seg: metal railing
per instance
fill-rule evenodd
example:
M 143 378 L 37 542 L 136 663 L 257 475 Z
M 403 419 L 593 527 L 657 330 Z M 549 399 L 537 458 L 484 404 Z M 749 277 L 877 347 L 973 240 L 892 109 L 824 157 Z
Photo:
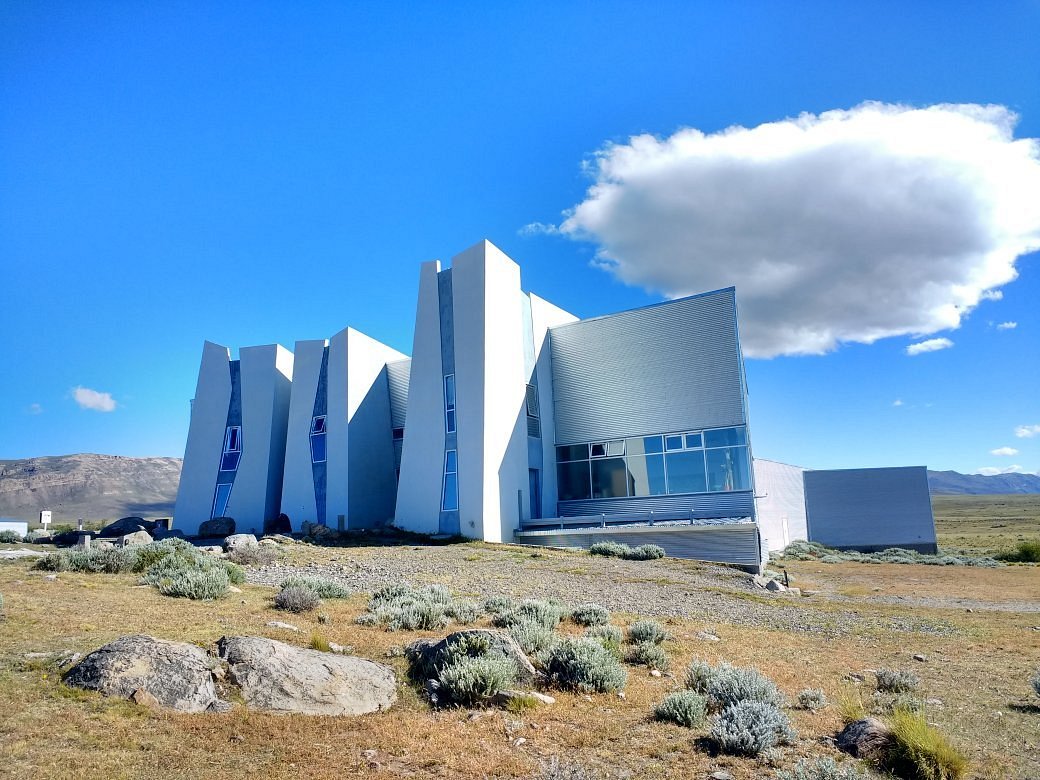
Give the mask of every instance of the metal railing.
M 591 528 L 606 528 L 615 526 L 668 524 L 669 525 L 701 525 L 708 526 L 754 522 L 750 517 L 703 518 L 695 516 L 694 510 L 676 510 L 660 512 L 651 510 L 646 512 L 637 512 L 537 519 L 524 520 L 521 524 L 520 531 L 557 530 Z

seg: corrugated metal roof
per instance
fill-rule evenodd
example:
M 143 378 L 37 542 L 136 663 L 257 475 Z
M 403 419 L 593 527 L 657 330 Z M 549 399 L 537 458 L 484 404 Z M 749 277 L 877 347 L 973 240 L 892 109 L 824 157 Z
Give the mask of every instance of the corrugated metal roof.
M 411 359 L 387 363 L 387 376 L 389 392 L 391 413 L 391 427 L 396 428 L 404 428 L 406 423 L 407 401 L 410 376 Z

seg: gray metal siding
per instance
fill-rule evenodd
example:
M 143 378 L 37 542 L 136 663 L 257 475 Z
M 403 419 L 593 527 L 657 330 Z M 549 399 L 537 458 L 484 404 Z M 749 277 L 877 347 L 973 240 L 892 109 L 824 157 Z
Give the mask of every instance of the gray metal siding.
M 406 420 L 408 391 L 410 379 L 411 359 L 387 363 L 387 377 L 390 402 L 392 428 L 405 428 Z
M 746 416 L 733 287 L 640 309 L 558 326 L 550 330 L 557 444 L 579 443 L 600 439 L 746 424 Z
M 693 526 L 662 528 L 643 527 L 639 528 L 565 531 L 519 531 L 514 535 L 517 543 L 558 547 L 576 547 L 587 548 L 596 542 L 614 541 L 631 545 L 655 544 L 664 548 L 667 554 L 672 557 L 732 564 L 757 570 L 762 566 L 758 528 L 753 522 L 714 526 Z
M 935 551 L 936 543 L 934 522 L 925 466 L 889 468 L 805 471 L 804 476 L 808 540 L 838 548 L 877 549 L 887 547 L 910 547 Z
M 601 514 L 616 515 L 629 513 L 642 514 L 651 511 L 665 513 L 689 512 L 693 518 L 704 519 L 727 517 L 752 517 L 754 513 L 754 500 L 752 491 L 739 491 L 728 493 L 671 495 L 606 499 L 593 499 L 558 503 L 558 512 L 560 517 L 576 517 Z

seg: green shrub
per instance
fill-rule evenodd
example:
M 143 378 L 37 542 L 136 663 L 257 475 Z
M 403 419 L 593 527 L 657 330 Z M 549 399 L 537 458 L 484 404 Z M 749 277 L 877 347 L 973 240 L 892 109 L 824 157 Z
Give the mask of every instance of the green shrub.
M 433 584 L 424 587 L 419 592 L 420 598 L 431 603 L 440 604 L 447 606 L 452 602 L 452 596 L 450 591 L 445 585 L 439 584 Z
M 902 693 L 894 696 L 887 704 L 887 712 L 894 712 L 898 710 L 914 713 L 920 713 L 924 711 L 924 703 L 919 697 L 906 693 Z
M 498 691 L 508 689 L 515 683 L 517 672 L 515 664 L 505 657 L 492 655 L 479 655 L 462 657 L 444 666 L 439 672 L 440 690 L 454 703 L 465 706 L 470 706 L 487 704 Z
M 295 613 L 301 613 L 313 610 L 319 606 L 320 600 L 314 591 L 301 585 L 287 585 L 275 596 L 274 603 L 276 608 Z
M 269 545 L 241 545 L 228 553 L 227 560 L 239 565 L 247 566 L 267 566 L 279 557 L 278 552 Z
M 839 765 L 832 759 L 828 757 L 813 759 L 800 759 L 794 769 L 790 771 L 781 770 L 776 773 L 776 780 L 870 780 L 871 776 L 861 771 L 855 764 L 849 763 Z
M 560 639 L 553 630 L 537 624 L 525 622 L 520 622 L 509 627 L 510 634 L 526 655 L 534 655 L 548 649 Z
M 913 550 L 898 548 L 890 548 L 874 553 L 863 553 L 855 551 L 838 551 L 814 542 L 798 541 L 791 544 L 780 553 L 778 557 L 806 561 L 814 561 L 824 563 L 840 563 L 845 562 L 941 565 L 953 565 L 992 568 L 1001 565 L 997 559 L 981 556 L 927 555 Z M 1018 553 L 1004 553 L 1013 556 Z
M 359 615 L 354 622 L 358 625 L 369 627 L 377 626 L 383 624 L 379 614 L 372 612 L 366 612 Z
M 602 626 L 595 626 L 586 630 L 585 637 L 599 642 L 614 656 L 619 659 L 623 656 L 621 645 L 623 638 L 623 633 L 621 629 L 612 625 L 604 625 Z
M 512 611 L 517 604 L 513 598 L 506 596 L 493 596 L 483 601 L 481 607 L 484 612 L 494 615 L 500 614 Z
M 642 642 L 632 646 L 626 656 L 626 661 L 630 664 L 644 666 L 650 669 L 665 671 L 669 668 L 669 660 L 663 648 L 652 642 Z
M 685 687 L 700 693 L 705 693 L 707 689 L 707 685 L 708 681 L 714 672 L 714 668 L 708 662 L 698 659 L 694 659 L 688 667 L 685 682 Z
M 450 591 L 444 585 L 432 585 L 416 591 L 405 585 L 394 584 L 381 587 L 371 595 L 367 612 L 374 617 L 359 617 L 356 622 L 362 625 L 372 625 L 381 624 L 391 631 L 406 630 L 434 630 L 445 626 L 450 621 L 445 611 L 452 602 Z
M 520 623 L 533 623 L 552 630 L 560 623 L 567 613 L 567 609 L 552 601 L 525 600 L 512 610 L 494 615 L 492 619 L 492 624 L 498 627 L 509 628 Z
M 585 692 L 608 692 L 622 689 L 627 681 L 627 673 L 618 660 L 599 642 L 583 638 L 576 639 L 566 638 L 557 643 L 541 656 L 546 675 L 553 684 L 563 689 Z
M 469 624 L 475 622 L 480 616 L 480 608 L 475 602 L 468 600 L 452 600 L 445 608 L 445 614 L 456 621 L 461 624 Z
M 42 570 L 59 572 L 70 571 L 85 573 L 105 573 L 114 574 L 132 572 L 135 566 L 138 548 L 134 547 L 121 548 L 113 547 L 85 549 L 84 550 L 72 549 L 51 553 L 41 559 L 35 564 L 34 568 Z
M 22 536 L 17 531 L 11 530 L 0 531 L 0 543 L 13 544 L 22 542 Z
M 759 701 L 743 700 L 728 706 L 714 719 L 709 736 L 721 752 L 734 755 L 757 756 L 779 744 L 788 744 L 794 741 L 796 734 L 791 727 L 788 717 L 774 705 Z
M 610 622 L 610 612 L 604 607 L 598 604 L 590 603 L 580 605 L 572 610 L 570 616 L 571 620 L 580 625 L 587 626 L 593 626 L 604 625 Z
M 884 668 L 880 668 L 875 671 L 877 682 L 877 691 L 889 693 L 909 693 L 916 689 L 919 683 L 919 678 L 911 672 Z
M 414 598 L 413 593 L 411 588 L 402 584 L 392 584 L 390 585 L 382 586 L 372 593 L 370 600 L 369 609 L 373 611 L 380 606 L 387 605 L 394 605 L 407 598 L 410 599 Z
M 1032 676 L 1031 683 L 1034 691 L 1039 698 L 1040 696 L 1040 670 L 1039 668 L 1033 677 Z
M 1023 541 L 1018 543 L 1014 551 L 1010 552 L 1002 552 L 995 556 L 999 560 L 1012 562 L 1035 563 L 1040 563 L 1040 541 Z
M 353 591 L 341 584 L 329 579 L 294 575 L 282 582 L 281 586 L 283 590 L 290 587 L 300 587 L 305 588 L 313 592 L 316 597 L 323 599 L 344 599 L 349 598 L 353 595 Z
M 900 777 L 916 780 L 956 780 L 964 775 L 968 766 L 967 758 L 958 750 L 936 729 L 927 723 L 922 714 L 897 709 L 892 715 L 889 722 L 892 732 L 892 744 L 884 766 Z
M 803 709 L 813 711 L 821 709 L 827 705 L 827 700 L 823 691 L 819 689 L 804 689 L 797 694 L 797 698 L 798 706 Z
M 662 558 L 666 556 L 666 552 L 661 546 L 650 544 L 645 544 L 636 547 L 625 553 L 623 557 L 630 560 L 649 560 Z
M 444 627 L 448 623 L 443 604 L 420 601 L 404 605 L 389 611 L 383 621 L 389 631 L 407 630 L 434 630 Z
M 702 661 L 694 661 L 688 670 L 686 686 L 707 697 L 712 710 L 722 710 L 741 702 L 750 701 L 778 707 L 783 706 L 784 702 L 783 696 L 772 681 L 753 668 L 738 668 L 724 662 L 713 668 Z
M 196 600 L 204 600 L 221 598 L 227 594 L 230 583 L 226 569 L 218 568 L 209 569 L 187 568 L 179 569 L 160 579 L 155 583 L 160 594 L 173 597 L 180 597 Z
M 684 690 L 671 693 L 655 708 L 654 715 L 658 720 L 669 721 L 690 728 L 697 726 L 703 721 L 706 711 L 706 701 L 704 697 L 694 691 Z
M 632 550 L 628 545 L 612 541 L 605 541 L 601 542 L 597 542 L 591 545 L 588 550 L 589 554 L 607 557 L 623 557 Z
M 316 650 L 323 652 L 331 652 L 331 645 L 327 637 L 319 633 L 313 633 L 310 640 L 310 648 Z
M 644 643 L 648 642 L 656 644 L 660 644 L 668 638 L 668 634 L 660 624 L 652 620 L 643 620 L 633 623 L 628 630 L 628 641 L 634 643 Z

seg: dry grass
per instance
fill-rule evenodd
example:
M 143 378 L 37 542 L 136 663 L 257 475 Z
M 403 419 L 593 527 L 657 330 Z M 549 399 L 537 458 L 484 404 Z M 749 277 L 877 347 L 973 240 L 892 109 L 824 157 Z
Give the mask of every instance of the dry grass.
M 760 777 L 763 770 L 751 760 L 709 756 L 692 742 L 704 732 L 653 721 L 653 708 L 679 686 L 685 666 L 694 658 L 760 668 L 790 697 L 806 687 L 820 688 L 836 699 L 848 673 L 881 666 L 912 668 L 921 678 L 921 693 L 944 703 L 928 707 L 927 718 L 973 759 L 967 778 L 1040 777 L 1035 710 L 1028 677 L 1040 664 L 1038 614 L 915 606 L 913 616 L 947 621 L 959 629 L 955 637 L 872 630 L 842 640 L 693 620 L 669 620 L 667 648 L 676 677 L 651 677 L 647 670 L 631 668 L 625 700 L 612 695 L 557 694 L 557 704 L 516 714 L 491 709 L 472 721 L 467 710 L 433 711 L 402 681 L 400 703 L 388 712 L 356 718 L 273 716 L 236 710 L 223 715 L 175 716 L 65 688 L 54 670 L 41 663 L 26 664 L 25 653 L 66 649 L 87 652 L 122 634 L 146 633 L 208 645 L 226 633 L 269 636 L 303 646 L 314 636 L 356 648 L 356 654 L 388 663 L 405 679 L 404 659 L 386 657 L 387 651 L 420 636 L 439 636 L 444 632 L 389 632 L 352 624 L 365 605 L 364 596 L 325 602 L 326 623 L 313 614 L 288 617 L 300 634 L 267 628 L 266 621 L 288 618 L 272 608 L 273 589 L 243 585 L 243 592 L 213 603 L 166 599 L 150 588 L 136 588 L 132 576 L 60 574 L 56 582 L 46 582 L 24 562 L 0 563 L 0 586 L 8 618 L 0 630 L 0 774 L 11 777 L 330 778 L 369 775 L 472 778 L 530 776 L 542 761 L 556 754 L 601 770 L 605 777 L 689 778 L 724 768 L 738 780 Z M 913 566 L 815 565 L 792 565 L 796 578 L 818 578 L 825 593 L 804 601 L 824 612 L 856 609 L 862 615 L 898 616 L 905 606 L 829 600 L 844 578 L 869 579 L 911 592 L 914 587 L 1009 601 L 1040 593 L 1035 567 L 1013 567 L 993 571 Z M 815 712 L 792 710 L 792 722 L 805 739 L 786 751 L 785 764 L 829 751 L 817 740 L 842 726 L 837 706 Z M 298 560 L 377 556 L 367 549 L 331 551 L 298 546 L 290 554 Z M 534 566 L 573 566 L 573 557 L 532 559 Z M 705 628 L 717 632 L 722 642 L 706 642 L 696 637 Z M 910 660 L 915 652 L 928 654 L 928 664 Z M 374 760 L 361 753 L 376 750 Z
M 1025 495 L 933 496 L 932 500 L 939 546 L 945 549 L 962 550 L 978 554 L 991 554 L 1013 547 L 1017 541 L 1040 540 L 1040 494 Z

